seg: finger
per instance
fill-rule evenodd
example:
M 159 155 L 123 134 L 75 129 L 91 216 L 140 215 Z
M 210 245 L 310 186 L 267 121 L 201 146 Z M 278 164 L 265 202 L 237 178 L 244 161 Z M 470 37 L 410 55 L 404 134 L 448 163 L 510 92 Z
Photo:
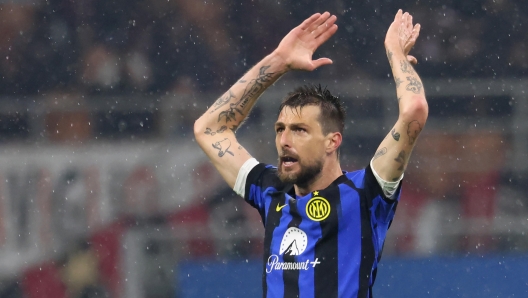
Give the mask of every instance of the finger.
M 325 12 L 317 18 L 308 28 L 309 31 L 315 31 L 319 25 L 323 24 L 330 16 L 330 14 L 329 12 Z
M 421 26 L 419 23 L 415 25 L 413 29 L 412 37 L 414 41 L 416 41 L 419 35 L 421 27 Z
M 312 62 L 313 70 L 318 68 L 324 65 L 328 65 L 333 63 L 333 61 L 331 59 L 327 58 L 320 58 L 316 60 L 313 60 Z
M 407 29 L 410 33 L 412 31 L 413 27 L 412 22 L 413 18 L 412 15 L 409 14 L 407 18 Z
M 404 49 L 405 53 L 409 53 L 412 48 L 415 44 L 418 37 L 419 36 L 420 26 L 419 24 L 416 24 L 413 29 L 412 32 L 411 37 L 406 42 L 404 46 Z
M 400 21 L 402 17 L 402 13 L 403 13 L 401 9 L 400 8 L 395 16 L 394 22 L 396 22 Z
M 411 55 L 407 55 L 407 61 L 414 65 L 418 64 L 417 63 L 417 59 L 413 56 Z
M 320 34 L 316 39 L 316 48 L 318 47 L 325 42 L 332 36 L 335 34 L 338 28 L 339 27 L 335 24 L 333 24 L 333 25 L 329 27 L 329 29 Z
M 322 24 L 315 30 L 311 33 L 314 34 L 315 39 L 316 38 L 319 37 L 321 34 L 328 30 L 333 26 L 337 19 L 338 18 L 334 15 L 333 15 L 330 17 Z
M 299 27 L 304 30 L 308 28 L 314 21 L 318 19 L 321 15 L 320 13 L 316 13 L 314 14 L 301 23 Z

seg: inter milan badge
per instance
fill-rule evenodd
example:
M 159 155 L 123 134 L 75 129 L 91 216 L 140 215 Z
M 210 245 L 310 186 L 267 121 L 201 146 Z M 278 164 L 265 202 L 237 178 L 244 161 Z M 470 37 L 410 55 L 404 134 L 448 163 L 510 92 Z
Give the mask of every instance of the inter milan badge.
M 327 218 L 331 211 L 331 208 L 329 203 L 324 197 L 318 196 L 318 192 L 316 190 L 314 193 L 314 197 L 310 199 L 306 206 L 306 213 L 308 217 L 312 220 L 317 221 L 321 221 Z

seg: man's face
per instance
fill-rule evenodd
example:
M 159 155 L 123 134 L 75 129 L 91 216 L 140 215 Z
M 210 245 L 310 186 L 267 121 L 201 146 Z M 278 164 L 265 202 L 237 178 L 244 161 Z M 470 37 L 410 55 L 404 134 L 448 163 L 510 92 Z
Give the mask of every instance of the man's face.
M 296 184 L 302 186 L 314 181 L 321 172 L 323 166 L 325 154 L 325 137 L 322 132 L 322 128 L 318 119 L 320 111 L 320 107 L 308 105 L 302 108 L 298 108 L 284 107 L 279 116 L 275 125 L 276 137 L 276 145 L 278 153 L 278 175 L 282 182 Z

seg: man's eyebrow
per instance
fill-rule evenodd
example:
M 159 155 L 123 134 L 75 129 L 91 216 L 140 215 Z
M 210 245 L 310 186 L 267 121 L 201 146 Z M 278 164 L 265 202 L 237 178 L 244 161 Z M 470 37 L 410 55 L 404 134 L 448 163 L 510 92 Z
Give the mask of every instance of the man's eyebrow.
M 287 125 L 281 122 L 277 122 L 273 125 L 276 127 L 283 127 L 287 126 L 293 128 L 298 128 L 303 127 L 301 128 L 306 128 L 310 127 L 308 124 L 304 123 L 291 123 Z

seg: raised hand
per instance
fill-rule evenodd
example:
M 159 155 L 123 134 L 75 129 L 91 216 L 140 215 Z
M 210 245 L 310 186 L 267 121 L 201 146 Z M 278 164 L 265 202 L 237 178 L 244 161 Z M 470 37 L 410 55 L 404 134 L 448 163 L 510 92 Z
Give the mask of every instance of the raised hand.
M 329 39 L 336 32 L 338 27 L 335 23 L 338 17 L 326 12 L 322 14 L 317 13 L 311 16 L 298 26 L 291 30 L 282 40 L 277 48 L 274 52 L 278 57 L 282 58 L 286 66 L 290 69 L 304 70 L 311 71 L 323 65 L 330 64 L 333 62 L 328 58 L 320 58 L 316 60 L 312 60 L 313 54 L 318 47 Z
M 409 54 L 417 39 L 421 28 L 420 23 L 413 26 L 412 22 L 413 18 L 408 12 L 404 13 L 399 9 L 387 32 L 385 40 L 385 46 L 386 50 L 396 54 L 401 54 L 405 56 L 410 63 L 417 64 L 417 59 Z

